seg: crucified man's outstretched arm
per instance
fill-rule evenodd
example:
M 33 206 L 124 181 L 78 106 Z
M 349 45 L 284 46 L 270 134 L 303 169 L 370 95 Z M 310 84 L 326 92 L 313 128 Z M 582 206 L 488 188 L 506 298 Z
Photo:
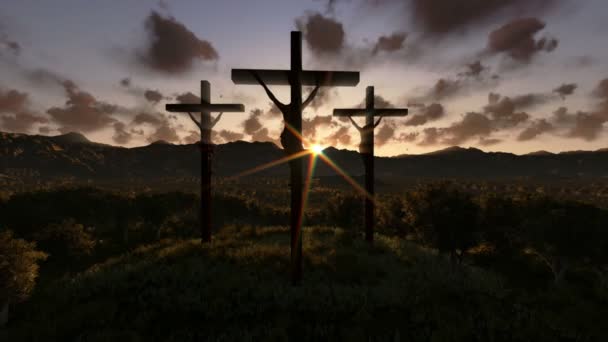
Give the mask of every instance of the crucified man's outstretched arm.
M 264 89 L 268 96 L 271 100 L 279 109 L 283 114 L 289 113 L 288 108 L 288 106 L 279 101 L 268 87 L 255 71 L 252 71 L 252 74 L 257 81 Z
M 376 128 L 380 123 L 383 117 L 381 115 L 380 117 L 376 122 L 373 127 Z
M 306 108 L 314 99 L 316 96 L 320 87 L 320 86 L 318 83 L 308 96 L 306 100 L 302 103 L 302 109 Z
M 213 128 L 219 121 L 220 120 L 223 113 L 224 112 L 220 112 L 216 118 L 215 118 L 211 124 L 211 127 L 209 128 Z
M 188 114 L 193 122 L 199 127 L 199 130 L 202 130 L 203 129 L 200 121 L 197 120 L 192 114 L 193 113 L 188 112 Z
M 352 118 L 353 117 L 348 116 L 349 119 L 352 123 L 357 129 L 360 133 L 362 131 L 362 127 L 357 124 Z

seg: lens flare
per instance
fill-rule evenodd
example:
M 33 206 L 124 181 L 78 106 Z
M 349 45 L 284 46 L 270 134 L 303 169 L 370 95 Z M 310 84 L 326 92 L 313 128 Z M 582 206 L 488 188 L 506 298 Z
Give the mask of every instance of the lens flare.
M 322 153 L 324 149 L 324 147 L 318 144 L 313 144 L 310 148 L 312 152 L 314 155 L 318 155 Z

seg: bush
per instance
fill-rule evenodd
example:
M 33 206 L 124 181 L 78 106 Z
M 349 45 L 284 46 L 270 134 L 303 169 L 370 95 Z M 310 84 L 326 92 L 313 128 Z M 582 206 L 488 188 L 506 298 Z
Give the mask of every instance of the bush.
M 49 225 L 40 232 L 34 235 L 35 239 L 43 250 L 49 253 L 53 259 L 75 258 L 90 255 L 95 248 L 96 242 L 89 232 L 86 231 L 83 225 L 75 222 L 75 220 L 70 218 L 65 220 L 58 224 L 53 224 Z

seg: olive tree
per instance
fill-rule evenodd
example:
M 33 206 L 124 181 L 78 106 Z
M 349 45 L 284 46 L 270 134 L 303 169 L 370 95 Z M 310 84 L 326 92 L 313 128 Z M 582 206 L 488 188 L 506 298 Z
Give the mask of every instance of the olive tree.
M 38 263 L 46 259 L 46 254 L 36 250 L 36 243 L 14 238 L 12 232 L 8 231 L 4 231 L 0 233 L 0 326 L 6 324 L 8 317 L 8 312 L 10 303 L 17 303 L 26 299 L 34 288 L 39 269 Z
M 442 253 L 448 254 L 453 262 L 462 263 L 466 251 L 477 244 L 479 237 L 479 207 L 475 202 L 471 194 L 457 189 L 452 183 L 442 182 L 422 186 L 406 194 L 405 204 L 406 222 L 411 225 L 421 241 L 426 244 L 438 249 Z

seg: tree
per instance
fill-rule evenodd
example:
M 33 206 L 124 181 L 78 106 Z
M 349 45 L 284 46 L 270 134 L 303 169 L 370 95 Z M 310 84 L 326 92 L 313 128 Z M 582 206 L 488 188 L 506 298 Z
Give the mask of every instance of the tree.
M 26 299 L 34 288 L 39 269 L 38 262 L 45 260 L 47 256 L 45 253 L 36 250 L 36 244 L 20 239 L 14 239 L 11 231 L 0 232 L 0 326 L 4 325 L 8 319 L 8 313 L 10 302 L 17 303 Z
M 413 228 L 420 239 L 426 244 L 438 249 L 442 253 L 448 253 L 452 261 L 461 263 L 467 250 L 472 247 L 478 242 L 479 232 L 479 206 L 474 202 L 471 194 L 457 189 L 451 183 L 443 182 L 422 186 L 407 194 L 405 202 L 406 220 Z
M 481 227 L 484 240 L 492 246 L 495 253 L 502 255 L 510 255 L 517 251 L 521 251 L 522 247 L 521 231 L 522 215 L 521 204 L 511 197 L 489 193 L 482 197 L 480 205 L 481 207 Z
M 40 232 L 34 235 L 35 240 L 37 241 L 42 250 L 49 253 L 53 259 L 75 258 L 91 254 L 96 244 L 96 242 L 89 232 L 87 232 L 82 224 L 77 223 L 74 219 L 68 218 L 57 224 L 50 224 Z
M 529 211 L 524 223 L 525 233 L 529 245 L 528 249 L 542 260 L 550 269 L 553 274 L 555 284 L 559 285 L 563 280 L 565 273 L 575 264 L 589 263 L 592 259 L 597 258 L 600 251 L 597 247 L 602 219 L 602 211 L 598 208 L 591 205 L 575 202 L 559 202 L 546 197 L 532 199 L 527 207 Z

